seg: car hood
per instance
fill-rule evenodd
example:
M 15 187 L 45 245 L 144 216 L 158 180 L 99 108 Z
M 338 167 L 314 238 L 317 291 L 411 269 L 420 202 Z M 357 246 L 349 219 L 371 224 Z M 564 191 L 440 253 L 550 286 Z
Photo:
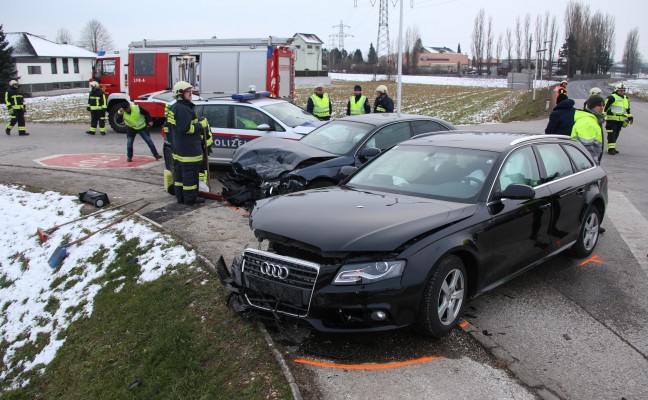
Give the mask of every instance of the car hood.
M 408 240 L 444 225 L 472 216 L 476 211 L 476 205 L 458 203 L 378 192 L 363 191 L 341 187 L 334 187 L 294 193 L 258 201 L 251 215 L 251 227 L 256 231 L 263 231 L 293 239 L 316 247 L 325 252 L 368 251 L 393 251 Z
M 338 155 L 320 150 L 304 144 L 299 141 L 288 140 L 274 137 L 262 137 L 247 143 L 239 148 L 235 153 L 232 162 L 242 169 L 255 171 L 261 179 L 266 180 L 276 179 L 282 172 L 294 170 L 299 164 L 307 160 L 312 160 L 318 162 L 338 157 Z
M 313 122 L 306 122 L 301 125 L 292 128 L 292 131 L 295 133 L 304 135 L 309 133 L 315 129 L 316 128 L 328 122 L 329 121 L 317 121 Z

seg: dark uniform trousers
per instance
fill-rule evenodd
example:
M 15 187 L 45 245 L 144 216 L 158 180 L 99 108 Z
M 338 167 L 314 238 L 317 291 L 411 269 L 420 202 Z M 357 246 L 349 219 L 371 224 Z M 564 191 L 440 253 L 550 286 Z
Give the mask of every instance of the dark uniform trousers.
M 198 193 L 199 173 L 202 168 L 203 162 L 182 162 L 175 160 L 173 165 L 174 169 L 173 177 L 174 177 L 175 192 L 176 198 L 178 203 L 191 203 L 195 202 Z
M 105 123 L 106 121 L 105 110 L 91 110 L 90 113 L 91 115 L 90 132 L 96 132 L 97 124 L 99 127 L 100 133 L 105 134 L 106 132 Z
M 10 120 L 6 128 L 10 130 L 18 123 L 18 130 L 21 134 L 26 131 L 25 124 L 25 111 L 21 109 L 13 109 L 13 113 L 10 117 Z
M 616 149 L 616 143 L 620 134 L 621 130 L 623 126 L 623 121 L 607 120 L 605 126 L 607 134 L 608 152 L 610 148 L 611 149 Z

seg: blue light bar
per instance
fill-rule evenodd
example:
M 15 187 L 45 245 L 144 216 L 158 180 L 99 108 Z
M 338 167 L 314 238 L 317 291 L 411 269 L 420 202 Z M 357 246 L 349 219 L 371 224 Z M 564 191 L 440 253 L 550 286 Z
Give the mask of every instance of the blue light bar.
M 245 101 L 259 98 L 264 97 L 269 97 L 272 93 L 268 91 L 263 91 L 261 92 L 251 93 L 247 93 L 233 94 L 231 97 L 232 99 L 240 101 Z

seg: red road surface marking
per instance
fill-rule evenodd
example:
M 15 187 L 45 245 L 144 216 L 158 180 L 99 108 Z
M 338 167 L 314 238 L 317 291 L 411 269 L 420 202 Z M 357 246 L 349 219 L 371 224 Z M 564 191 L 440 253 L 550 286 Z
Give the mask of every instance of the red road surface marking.
M 585 260 L 579 264 L 579 266 L 583 266 L 591 262 L 600 263 L 604 262 L 599 258 L 599 257 L 596 253 L 595 255 Z
M 34 160 L 36 162 L 44 166 L 51 167 L 89 169 L 133 168 L 152 163 L 159 162 L 163 165 L 162 161 L 156 161 L 152 156 L 134 155 L 132 162 L 127 162 L 126 155 L 119 154 L 97 153 L 90 153 L 86 154 L 63 154 L 50 156 Z

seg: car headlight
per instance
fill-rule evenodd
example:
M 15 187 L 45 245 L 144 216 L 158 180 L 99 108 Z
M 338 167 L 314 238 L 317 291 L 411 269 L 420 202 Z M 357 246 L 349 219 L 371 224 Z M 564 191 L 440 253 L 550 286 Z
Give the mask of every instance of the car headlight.
M 405 260 L 391 260 L 389 261 L 383 261 L 362 263 L 350 264 L 344 265 L 338 273 L 334 280 L 333 284 L 358 285 L 371 283 L 387 279 L 401 276 L 403 272 L 405 264 Z

